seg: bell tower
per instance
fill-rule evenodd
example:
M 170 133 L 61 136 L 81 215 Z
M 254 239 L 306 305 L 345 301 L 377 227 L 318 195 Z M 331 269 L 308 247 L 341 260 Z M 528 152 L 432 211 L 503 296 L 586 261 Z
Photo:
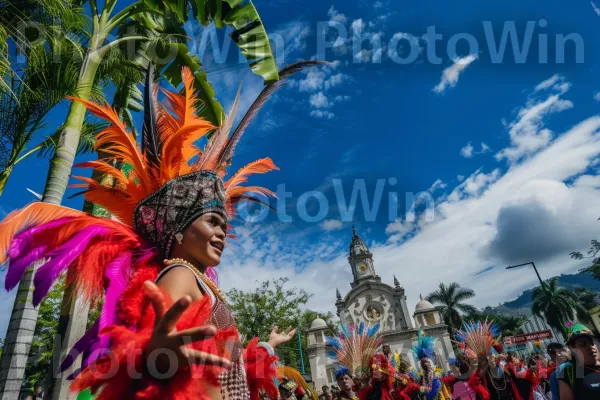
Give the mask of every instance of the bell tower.
M 355 287 L 364 281 L 370 281 L 381 282 L 380 277 L 376 275 L 372 255 L 363 241 L 358 235 L 354 227 L 353 230 L 352 240 L 349 249 L 349 255 L 348 260 L 353 272 L 354 281 L 351 284 L 351 288 Z

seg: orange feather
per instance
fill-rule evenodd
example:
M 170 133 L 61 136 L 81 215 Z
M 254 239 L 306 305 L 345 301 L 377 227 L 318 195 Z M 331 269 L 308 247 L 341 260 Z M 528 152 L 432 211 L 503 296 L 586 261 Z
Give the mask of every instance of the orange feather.
M 152 185 L 145 172 L 146 168 L 143 157 L 132 134 L 128 132 L 125 125 L 119 118 L 117 112 L 108 105 L 101 106 L 89 101 L 73 97 L 67 97 L 72 100 L 80 102 L 93 114 L 98 117 L 108 121 L 112 124 L 96 136 L 95 150 L 102 149 L 105 153 L 113 155 L 132 165 L 138 174 L 140 184 L 145 187 L 147 191 L 152 190 Z
M 269 172 L 273 170 L 278 170 L 278 169 L 270 158 L 267 157 L 250 163 L 243 167 L 224 184 L 226 189 L 226 193 L 228 193 L 241 184 L 247 182 L 249 176 L 253 174 L 261 174 Z

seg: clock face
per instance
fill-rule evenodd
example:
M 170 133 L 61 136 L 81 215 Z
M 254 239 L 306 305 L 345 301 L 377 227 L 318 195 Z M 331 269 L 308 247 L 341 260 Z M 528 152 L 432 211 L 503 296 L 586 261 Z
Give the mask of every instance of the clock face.
M 360 274 L 364 274 L 367 270 L 367 266 L 366 265 L 361 263 L 357 267 L 357 269 Z

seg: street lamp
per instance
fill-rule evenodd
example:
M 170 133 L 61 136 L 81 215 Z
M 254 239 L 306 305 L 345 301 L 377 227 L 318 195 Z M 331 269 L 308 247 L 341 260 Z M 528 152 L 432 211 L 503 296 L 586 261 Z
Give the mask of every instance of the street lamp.
M 512 269 L 528 265 L 532 265 L 535 272 L 538 278 L 543 289 L 546 290 L 544 283 L 541 278 L 537 269 L 534 263 L 535 262 L 526 262 L 528 263 L 518 264 L 520 265 L 510 266 L 505 269 Z

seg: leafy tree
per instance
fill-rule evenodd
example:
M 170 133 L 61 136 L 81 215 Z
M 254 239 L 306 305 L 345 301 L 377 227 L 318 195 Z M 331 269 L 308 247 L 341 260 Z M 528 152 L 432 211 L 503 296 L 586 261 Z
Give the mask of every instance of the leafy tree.
M 262 340 L 266 340 L 273 327 L 277 326 L 281 329 L 287 329 L 298 328 L 304 360 L 305 372 L 310 370 L 307 352 L 307 338 L 304 333 L 310 326 L 314 319 L 321 318 L 326 321 L 332 332 L 335 331 L 333 320 L 333 314 L 329 312 L 325 314 L 309 310 L 303 309 L 309 299 L 312 295 L 301 289 L 284 287 L 290 280 L 286 278 L 280 278 L 269 281 L 265 281 L 255 290 L 246 292 L 234 289 L 227 293 L 231 309 L 235 316 L 237 325 L 243 340 L 248 341 L 257 336 Z M 301 371 L 300 349 L 297 337 L 276 349 L 282 362 Z
M 577 319 L 582 322 L 587 323 L 591 323 L 590 318 L 588 312 L 599 304 L 599 296 L 598 292 L 581 287 L 573 290 L 574 293 L 577 298 L 577 302 L 578 306 L 576 309 Z
M 64 277 L 58 280 L 42 303 L 40 304 L 38 318 L 30 351 L 29 358 L 25 371 L 25 375 L 23 383 L 23 388 L 31 391 L 39 384 L 46 386 L 48 373 L 51 369 L 54 340 L 54 337 L 57 333 L 65 284 L 64 283 Z
M 600 280 L 600 257 L 597 256 L 600 251 L 600 241 L 596 240 L 591 240 L 591 244 L 586 257 L 580 252 L 573 252 L 569 255 L 574 259 L 580 260 L 589 258 L 592 259 L 592 264 L 589 266 L 580 270 L 580 272 L 587 272 L 591 273 L 595 280 Z
M 447 286 L 443 283 L 439 283 L 439 289 L 429 294 L 426 299 L 434 304 L 441 305 L 442 307 L 441 313 L 444 321 L 449 327 L 451 331 L 458 329 L 462 324 L 462 314 L 472 314 L 478 312 L 474 306 L 464 303 L 464 301 L 475 297 L 475 293 L 472 289 L 466 288 L 462 288 L 457 282 L 452 282 Z
M 564 333 L 564 323 L 570 321 L 574 320 L 576 314 L 583 311 L 583 308 L 576 293 L 568 289 L 559 286 L 559 280 L 557 276 L 544 282 L 544 286 L 539 286 L 533 289 L 532 298 L 533 298 L 532 311 L 535 315 L 545 319 L 550 326 Z

